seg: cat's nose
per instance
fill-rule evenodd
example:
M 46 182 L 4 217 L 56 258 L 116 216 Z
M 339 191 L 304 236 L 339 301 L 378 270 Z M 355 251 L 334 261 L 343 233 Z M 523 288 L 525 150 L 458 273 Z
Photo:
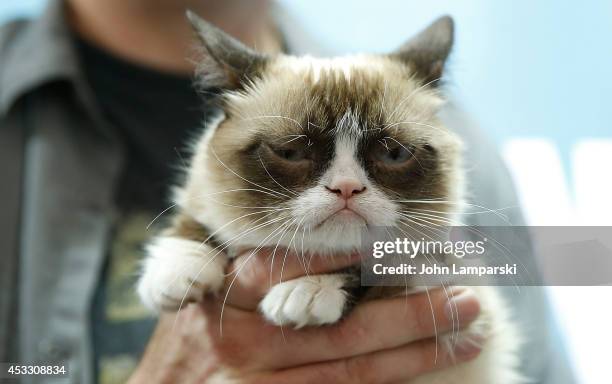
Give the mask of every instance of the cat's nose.
M 349 199 L 354 195 L 358 194 L 364 191 L 366 188 L 360 181 L 354 178 L 338 178 L 332 181 L 326 188 L 329 191 L 345 199 Z

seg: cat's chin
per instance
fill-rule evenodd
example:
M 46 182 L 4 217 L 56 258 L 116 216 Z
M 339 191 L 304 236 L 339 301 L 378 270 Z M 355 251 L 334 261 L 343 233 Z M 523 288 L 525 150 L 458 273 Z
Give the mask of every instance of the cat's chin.
M 270 236 L 270 232 L 274 232 L 274 230 L 262 231 L 256 231 L 247 236 L 244 236 L 233 244 L 234 247 L 243 248 L 271 247 L 273 248 L 280 247 L 294 249 L 309 254 L 332 255 L 353 253 L 361 248 L 361 241 L 363 229 L 365 228 L 365 221 L 361 220 L 346 220 L 339 217 L 332 220 L 327 220 L 316 227 L 295 229 L 296 228 L 290 228 L 285 231 L 285 235 L 281 238 L 277 236 Z M 225 232 L 222 241 L 228 240 L 235 237 Z
M 310 253 L 325 254 L 337 254 L 350 253 L 360 249 L 361 245 L 362 232 L 366 226 L 366 221 L 362 218 L 350 213 L 344 212 L 332 216 L 312 229 L 304 241 L 304 246 Z

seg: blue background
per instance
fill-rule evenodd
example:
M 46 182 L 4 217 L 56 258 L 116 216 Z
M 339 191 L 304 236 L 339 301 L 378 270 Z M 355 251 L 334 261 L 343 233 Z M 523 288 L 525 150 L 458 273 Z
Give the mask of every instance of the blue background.
M 472 115 L 500 140 L 515 136 L 540 136 L 552 138 L 565 147 L 580 137 L 612 137 L 610 118 L 612 86 L 612 42 L 612 2 L 603 0 L 583 2 L 543 0 L 537 1 L 487 1 L 483 0 L 418 2 L 395 0 L 374 1 L 368 0 L 320 0 L 298 1 L 281 1 L 316 39 L 323 42 L 335 52 L 386 52 L 394 48 L 438 16 L 448 13 L 454 17 L 457 27 L 456 44 L 449 68 L 452 89 Z M 46 0 L 3 0 L 0 4 L 0 22 L 13 17 L 38 14 Z
M 610 72 L 612 65 L 612 2 L 603 0 L 584 2 L 543 0 L 537 1 L 489 1 L 481 0 L 420 2 L 395 0 L 372 1 L 368 0 L 312 0 L 308 1 L 282 0 L 281 2 L 316 40 L 324 43 L 335 53 L 390 51 L 441 14 L 451 14 L 457 25 L 456 45 L 449 67 L 450 88 L 470 114 L 500 143 L 514 137 L 540 137 L 552 140 L 561 153 L 566 171 L 569 153 L 573 144 L 581 138 L 612 137 L 610 118 L 612 79 Z M 0 22 L 13 17 L 38 14 L 46 0 L 1 0 L 0 5 Z

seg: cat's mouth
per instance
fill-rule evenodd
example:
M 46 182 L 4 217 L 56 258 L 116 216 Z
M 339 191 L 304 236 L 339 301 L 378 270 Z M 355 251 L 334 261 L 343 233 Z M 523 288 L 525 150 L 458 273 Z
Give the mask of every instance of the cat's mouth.
M 367 219 L 361 215 L 361 214 L 345 205 L 344 207 L 337 209 L 316 225 L 315 224 L 314 229 L 318 229 L 324 225 L 331 222 L 337 222 L 349 224 L 357 223 L 367 225 Z

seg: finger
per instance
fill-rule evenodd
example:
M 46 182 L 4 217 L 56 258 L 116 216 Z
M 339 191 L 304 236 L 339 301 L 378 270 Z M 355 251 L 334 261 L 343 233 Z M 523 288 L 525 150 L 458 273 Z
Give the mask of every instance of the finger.
M 320 274 L 344 268 L 359 262 L 361 257 L 357 254 L 332 256 L 310 255 L 301 255 L 280 248 L 278 249 L 263 249 L 256 252 L 248 251 L 233 260 L 228 270 L 228 277 L 225 284 L 224 295 L 227 295 L 227 303 L 235 307 L 248 310 L 254 310 L 263 297 L 273 285 L 302 276 L 310 274 Z
M 429 297 L 425 292 L 405 297 L 376 300 L 358 305 L 348 317 L 339 323 L 331 326 L 297 330 L 285 329 L 281 332 L 278 328 L 265 332 L 266 343 L 274 353 L 260 356 L 260 361 L 263 366 L 279 369 L 293 366 L 352 357 L 384 349 L 396 348 L 416 341 L 434 337 L 439 334 L 464 328 L 479 315 L 480 307 L 477 299 L 471 290 L 459 286 L 448 291 L 449 298 L 443 289 L 437 289 L 430 292 Z
M 467 325 L 470 319 L 476 317 L 479 309 L 478 303 L 469 290 L 456 287 L 450 294 L 453 301 L 448 301 L 442 289 L 430 292 L 432 307 L 425 293 L 416 294 L 409 297 L 379 300 L 361 304 L 342 322 L 333 326 L 310 328 L 298 330 L 277 327 L 266 323 L 259 314 L 227 306 L 216 300 L 207 300 L 196 306 L 189 306 L 184 315 L 197 314 L 186 320 L 177 322 L 177 329 L 183 329 L 183 324 L 193 330 L 189 334 L 205 333 L 208 346 L 224 364 L 244 371 L 278 370 L 303 365 L 349 358 L 386 349 L 396 348 L 452 330 L 453 317 L 447 308 L 455 308 L 461 320 L 460 327 Z M 431 308 L 436 318 L 434 327 Z M 197 325 L 200 330 L 193 331 Z
M 340 384 L 369 383 L 387 383 L 404 382 L 415 378 L 426 373 L 446 368 L 452 365 L 473 359 L 480 353 L 480 348 L 474 344 L 471 344 L 456 348 L 453 353 L 444 347 L 438 345 L 434 338 L 415 342 L 405 346 L 341 360 L 303 366 L 278 372 L 270 382 L 283 383 L 287 382 L 296 383 L 331 382 Z

